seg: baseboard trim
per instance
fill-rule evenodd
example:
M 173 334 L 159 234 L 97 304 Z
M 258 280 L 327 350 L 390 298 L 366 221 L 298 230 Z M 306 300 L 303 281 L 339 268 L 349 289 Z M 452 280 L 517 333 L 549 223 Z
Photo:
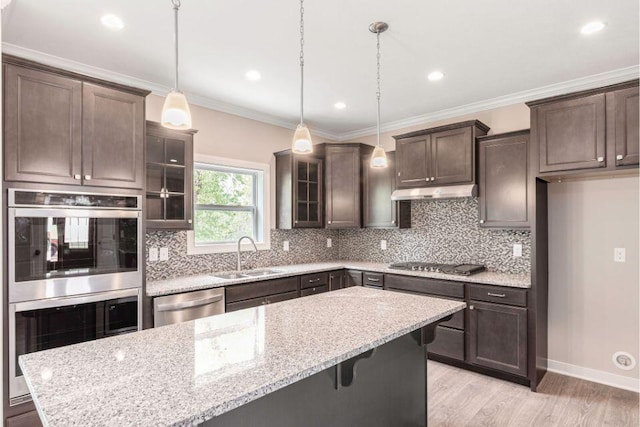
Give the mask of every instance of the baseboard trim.
M 640 379 L 623 376 L 607 372 L 575 365 L 553 360 L 548 360 L 548 371 L 559 374 L 586 380 L 610 386 L 635 392 L 640 392 Z

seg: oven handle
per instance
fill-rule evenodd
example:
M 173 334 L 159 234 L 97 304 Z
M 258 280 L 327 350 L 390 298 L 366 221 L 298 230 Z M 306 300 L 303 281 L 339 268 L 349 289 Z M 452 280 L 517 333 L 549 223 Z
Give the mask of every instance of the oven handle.
M 109 210 L 87 209 L 53 209 L 31 208 L 8 208 L 12 217 L 66 217 L 99 218 L 136 218 L 140 217 L 141 213 L 140 211 L 123 210 Z
M 192 300 L 183 302 L 175 303 L 158 304 L 155 310 L 159 312 L 168 311 L 172 311 L 184 309 L 197 307 L 214 303 L 222 300 L 223 296 L 222 295 L 218 295 L 212 297 L 201 299 Z
M 136 288 L 122 290 L 102 292 L 74 297 L 53 298 L 49 299 L 30 301 L 10 304 L 15 307 L 15 312 L 19 312 L 58 307 L 69 306 L 116 299 L 133 296 L 139 296 L 139 289 Z

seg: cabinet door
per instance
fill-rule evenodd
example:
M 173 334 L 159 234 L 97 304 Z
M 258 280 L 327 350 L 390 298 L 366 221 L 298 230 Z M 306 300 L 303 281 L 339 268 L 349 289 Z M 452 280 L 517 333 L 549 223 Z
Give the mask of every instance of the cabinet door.
M 77 185 L 81 184 L 82 126 L 82 82 L 53 74 L 10 65 L 5 68 L 4 87 L 4 130 L 5 178 L 9 181 L 27 181 Z
M 83 83 L 83 164 L 82 169 L 84 185 L 89 185 L 124 188 L 142 189 L 144 181 L 144 130 L 145 125 L 143 97 L 91 84 Z
M 602 167 L 606 167 L 605 156 L 605 94 L 598 94 L 582 98 L 562 101 L 537 107 L 537 127 L 539 146 L 540 172 L 549 172 Z
M 345 287 L 360 286 L 362 286 L 363 282 L 363 275 L 361 271 L 355 270 L 347 270 L 345 273 Z
M 419 187 L 424 187 L 428 181 L 429 173 L 428 166 L 428 148 L 430 140 L 430 135 L 420 136 L 396 140 L 396 185 L 398 188 Z
M 430 153 L 431 166 L 429 179 L 432 185 L 455 184 L 474 183 L 474 142 L 472 128 L 470 127 L 450 130 L 431 134 Z
M 293 161 L 293 208 L 294 228 L 318 228 L 323 226 L 323 162 L 321 159 L 306 157 L 296 157 Z
M 344 288 L 345 274 L 344 270 L 339 270 L 335 271 L 329 272 L 329 290 L 331 291 L 340 289 Z
M 484 141 L 479 142 L 479 195 L 480 223 L 482 227 L 513 228 L 529 227 L 528 214 L 528 153 L 529 133 L 520 135 Z
M 527 309 L 497 304 L 471 301 L 469 305 L 470 325 L 469 338 L 469 349 L 468 354 L 470 363 L 522 376 L 527 376 Z
M 333 146 L 329 143 L 326 148 L 326 212 L 327 220 L 326 227 L 334 229 L 347 228 L 357 228 L 361 226 L 361 213 L 360 164 L 361 164 L 359 147 L 343 146 Z
M 396 175 L 395 152 L 387 152 L 388 167 L 384 168 L 370 168 L 370 158 L 365 159 L 362 164 L 363 176 L 363 226 L 369 228 L 409 228 L 411 225 L 411 206 L 410 201 L 395 201 L 391 200 L 391 196 L 396 187 Z
M 640 142 L 639 129 L 640 125 L 639 120 L 639 104 L 640 100 L 639 93 L 639 88 L 637 87 L 613 92 L 613 98 L 615 105 L 615 144 L 616 166 L 639 165 L 639 150 Z M 613 143 L 609 140 L 608 143 Z

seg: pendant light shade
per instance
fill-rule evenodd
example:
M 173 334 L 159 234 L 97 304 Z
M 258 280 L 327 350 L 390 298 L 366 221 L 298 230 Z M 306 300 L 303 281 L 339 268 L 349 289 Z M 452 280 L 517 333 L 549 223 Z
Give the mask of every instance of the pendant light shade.
M 179 90 L 178 73 L 179 56 L 178 51 L 178 12 L 181 5 L 180 0 L 171 0 L 174 11 L 174 37 L 175 59 L 175 84 L 173 90 L 167 95 L 162 109 L 161 122 L 162 126 L 172 129 L 191 129 L 192 124 L 190 109 L 186 98 L 183 92 Z
M 297 154 L 308 154 L 313 152 L 312 139 L 309 130 L 306 125 L 302 124 L 298 124 L 298 125 L 294 134 L 292 146 L 292 151 Z
M 186 97 L 182 92 L 174 89 L 167 96 L 163 106 L 161 123 L 164 127 L 172 129 L 191 129 L 192 126 L 190 110 Z
M 386 168 L 388 165 L 387 157 L 384 149 L 380 146 L 376 146 L 372 154 L 370 165 L 373 168 Z

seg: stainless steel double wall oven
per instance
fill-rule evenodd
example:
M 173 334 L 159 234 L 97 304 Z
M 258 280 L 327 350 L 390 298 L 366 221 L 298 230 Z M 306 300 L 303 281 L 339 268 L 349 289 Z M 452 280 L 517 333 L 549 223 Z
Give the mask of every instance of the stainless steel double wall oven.
M 18 404 L 30 397 L 18 363 L 20 355 L 139 330 L 141 326 L 142 269 L 144 268 L 141 199 L 140 195 L 113 195 L 8 189 L 8 289 L 9 311 L 9 391 L 11 404 Z

